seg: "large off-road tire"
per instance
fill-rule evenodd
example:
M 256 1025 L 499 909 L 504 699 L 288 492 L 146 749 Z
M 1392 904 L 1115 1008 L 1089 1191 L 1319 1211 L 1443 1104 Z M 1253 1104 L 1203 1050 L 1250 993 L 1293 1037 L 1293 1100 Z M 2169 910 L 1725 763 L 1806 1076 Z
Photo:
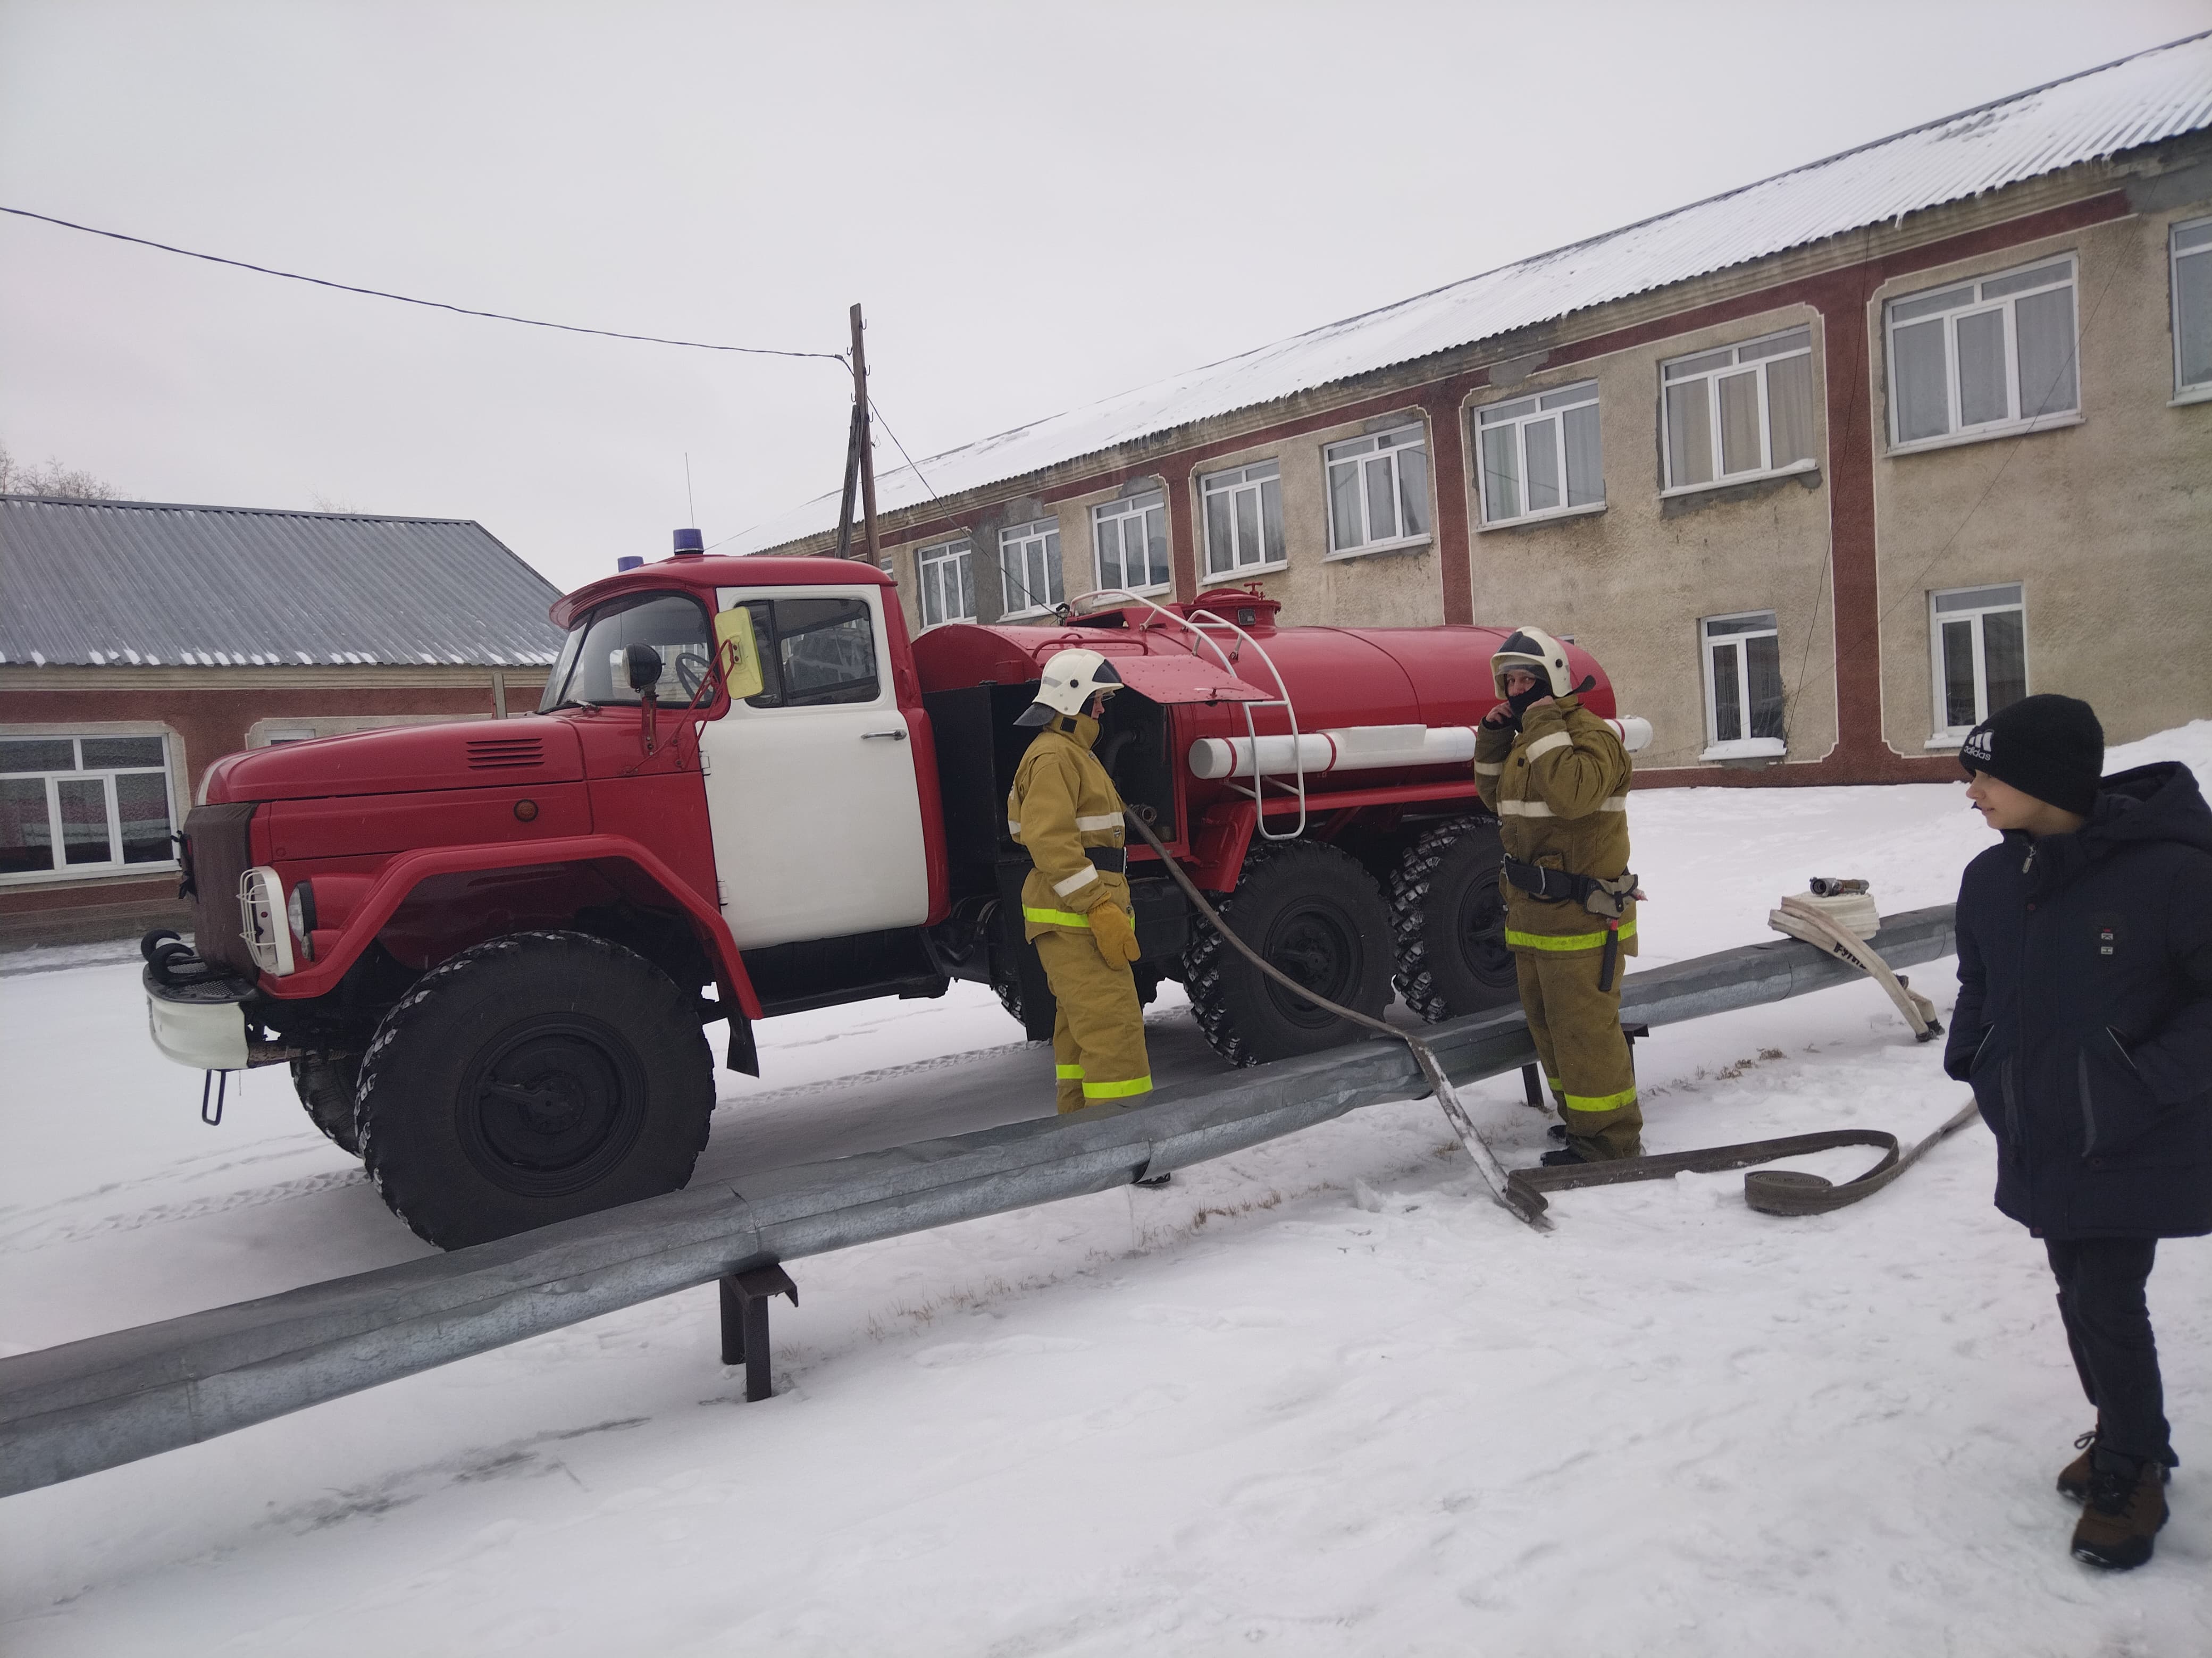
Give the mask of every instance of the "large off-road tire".
M 1430 829 L 1406 851 L 1391 875 L 1390 900 L 1397 966 L 1395 985 L 1405 1004 L 1425 1021 L 1436 1022 L 1510 1004 L 1517 999 L 1516 966 L 1504 938 L 1505 905 L 1498 875 L 1503 856 L 1498 828 L 1486 820 L 1465 817 Z
M 706 1140 L 714 1102 L 713 1061 L 693 999 L 643 957 L 603 939 L 569 932 L 532 932 L 493 938 L 431 970 L 386 1016 L 362 1060 L 356 1112 L 367 1167 L 386 1204 L 422 1238 L 447 1249 L 479 1242 L 683 1187 Z
M 355 1111 L 361 1054 L 327 1054 L 292 1060 L 289 1067 L 295 1090 L 310 1119 L 331 1142 L 349 1155 L 360 1156 L 361 1147 Z
M 1391 999 L 1392 953 L 1389 910 L 1373 880 L 1355 859 L 1328 844 L 1302 841 L 1264 844 L 1247 858 L 1236 890 L 1215 904 L 1225 924 L 1271 963 L 1331 1001 L 1379 1018 Z M 1248 1066 L 1318 1051 L 1364 1035 L 1361 1028 L 1295 995 L 1261 973 L 1201 920 L 1183 957 L 1184 977 L 1194 1017 L 1210 1046 L 1231 1065 Z

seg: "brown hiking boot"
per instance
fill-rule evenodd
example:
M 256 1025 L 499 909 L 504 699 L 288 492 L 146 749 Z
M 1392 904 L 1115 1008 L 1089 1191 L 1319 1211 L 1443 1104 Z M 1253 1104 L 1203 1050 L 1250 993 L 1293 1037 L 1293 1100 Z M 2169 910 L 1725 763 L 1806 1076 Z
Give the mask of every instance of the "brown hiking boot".
M 2087 1502 L 2094 1475 L 2093 1461 L 2099 1432 L 2094 1429 L 2075 1438 L 2074 1444 L 2079 1455 L 2061 1471 L 2057 1479 L 2057 1489 L 2062 1496 L 2076 1503 Z
M 2166 1468 L 2159 1458 L 2136 1460 L 2100 1449 L 2092 1449 L 2092 1475 L 2083 1512 L 2073 1534 L 2071 1552 L 2075 1558 L 2109 1570 L 2130 1570 L 2151 1558 L 2154 1537 L 2168 1518 L 2164 1490 Z
M 2100 1430 L 2094 1429 L 2077 1437 L 2074 1442 L 2079 1455 L 2061 1471 L 2055 1485 L 2061 1495 L 2077 1503 L 2086 1503 L 2094 1476 L 2093 1461 Z M 2161 1484 L 2172 1483 L 2171 1452 L 2160 1463 Z

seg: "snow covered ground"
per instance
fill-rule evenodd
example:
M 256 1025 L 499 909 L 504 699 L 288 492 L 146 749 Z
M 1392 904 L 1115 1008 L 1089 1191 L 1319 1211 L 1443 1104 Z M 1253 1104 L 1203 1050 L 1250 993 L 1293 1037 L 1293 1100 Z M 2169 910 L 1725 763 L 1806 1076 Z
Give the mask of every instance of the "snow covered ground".
M 76 1654 L 1295 1653 L 1551 1655 L 2107 1654 L 2195 1658 L 2212 1645 L 2212 1243 L 2168 1243 L 2151 1285 L 2183 1467 L 2154 1564 L 2108 1578 L 2066 1558 L 2072 1510 L 2050 1487 L 2089 1413 L 2076 1392 L 2038 1246 L 1989 1206 L 1989 1139 L 1970 1129 L 1880 1197 L 1831 1217 L 1789 1222 L 1747 1211 L 1736 1175 L 1557 1195 L 1557 1232 L 1532 1236 L 1486 1203 L 1432 1102 L 1390 1104 L 1182 1175 L 1164 1192 L 1121 1191 L 796 1263 L 803 1306 L 775 1309 L 777 1399 L 751 1406 L 718 1361 L 711 1291 L 635 1309 L 203 1445 L 0 1503 L 0 1653 Z M 147 1045 L 133 966 L 98 962 L 0 976 L 0 1351 L 20 1351 L 422 1254 L 304 1118 L 279 1077 L 253 1076 L 218 1132 L 195 1121 L 195 1084 Z M 1049 1102 L 1049 1054 L 1027 1048 L 990 998 L 961 987 L 944 1000 L 832 1010 L 763 1028 L 764 1080 L 728 1078 L 703 1168 L 722 1175 L 1018 1119 Z M 1649 904 L 1641 966 L 1759 938 L 1773 898 L 1815 873 L 1871 875 L 1886 910 L 1945 901 L 1985 833 L 1955 787 L 1651 793 L 1632 819 Z M 1924 1135 L 1964 1098 L 1869 985 L 1658 1031 L 1638 1052 L 1654 1151 L 1851 1123 Z M 1506 1078 L 1470 1090 L 1509 1163 L 1534 1160 L 1545 1126 Z M 1164 1075 L 1205 1075 L 1212 1061 L 1164 998 L 1154 1038 Z M 2183 759 L 2212 779 L 2212 721 L 2112 756 Z M 1841 1177 L 1869 1159 L 1844 1151 L 1806 1164 Z M 1948 963 L 1913 974 L 1948 1011 Z

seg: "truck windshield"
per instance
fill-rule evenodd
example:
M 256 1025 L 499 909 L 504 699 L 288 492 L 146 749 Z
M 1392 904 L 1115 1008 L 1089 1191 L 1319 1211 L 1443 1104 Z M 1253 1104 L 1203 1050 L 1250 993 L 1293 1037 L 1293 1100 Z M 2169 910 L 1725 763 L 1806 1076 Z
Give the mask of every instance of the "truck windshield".
M 662 706 L 682 706 L 712 697 L 712 650 L 705 610 L 690 597 L 666 593 L 642 593 L 619 598 L 597 609 L 569 635 L 541 698 L 539 711 L 544 714 L 568 705 L 637 705 L 641 695 L 630 688 L 626 659 L 629 647 L 645 644 L 659 653 L 662 666 L 655 695 Z

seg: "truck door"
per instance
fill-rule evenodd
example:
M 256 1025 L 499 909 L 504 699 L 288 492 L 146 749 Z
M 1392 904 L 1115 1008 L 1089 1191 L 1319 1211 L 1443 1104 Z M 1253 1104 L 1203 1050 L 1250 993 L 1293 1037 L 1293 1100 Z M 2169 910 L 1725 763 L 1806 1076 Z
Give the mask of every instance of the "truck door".
M 741 949 L 923 924 L 928 915 L 929 884 L 914 751 L 905 717 L 896 703 L 879 587 L 807 586 L 718 589 L 719 608 L 750 610 L 764 679 L 761 695 L 736 703 L 702 732 L 706 794 L 724 914 Z

